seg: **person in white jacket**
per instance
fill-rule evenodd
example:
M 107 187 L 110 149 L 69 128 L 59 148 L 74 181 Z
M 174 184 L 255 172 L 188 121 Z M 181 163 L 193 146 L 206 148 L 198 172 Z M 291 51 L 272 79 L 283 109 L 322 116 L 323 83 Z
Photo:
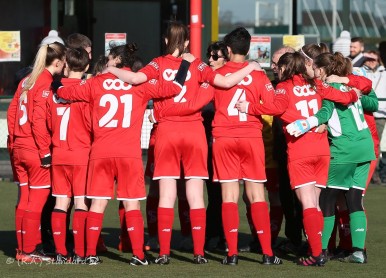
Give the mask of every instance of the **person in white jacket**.
M 372 86 L 378 98 L 379 104 L 378 111 L 374 112 L 375 121 L 378 135 L 381 142 L 380 147 L 381 154 L 379 163 L 376 171 L 373 176 L 373 183 L 386 183 L 386 136 L 382 136 L 384 132 L 384 128 L 386 123 L 386 71 L 380 57 L 379 52 L 372 50 L 364 52 L 364 55 L 366 58 L 364 65 L 366 72 L 367 77 L 372 81 Z

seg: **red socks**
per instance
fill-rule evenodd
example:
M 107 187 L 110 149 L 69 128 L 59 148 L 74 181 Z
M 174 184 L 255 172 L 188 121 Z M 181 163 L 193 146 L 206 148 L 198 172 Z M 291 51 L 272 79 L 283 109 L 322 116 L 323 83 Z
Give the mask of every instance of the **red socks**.
M 36 245 L 40 243 L 39 241 L 38 243 L 39 238 L 38 234 L 40 234 L 41 212 L 25 211 L 22 222 L 22 230 L 23 252 L 28 253 L 30 253 L 34 251 L 36 247 Z
M 170 255 L 170 247 L 172 232 L 172 228 L 174 220 L 174 209 L 172 208 L 166 208 L 158 207 L 158 235 L 160 247 L 160 255 Z
M 144 242 L 144 221 L 141 213 L 140 210 L 132 210 L 127 212 L 126 211 L 125 216 L 127 227 L 127 231 L 130 239 L 133 252 L 133 255 L 137 256 L 140 260 L 144 259 L 144 254 L 143 250 Z
M 17 242 L 17 248 L 18 250 L 22 250 L 22 226 L 23 216 L 25 212 L 25 210 L 20 209 L 16 209 L 15 212 L 15 226 Z
M 270 222 L 269 215 L 268 206 L 266 202 L 256 202 L 251 204 L 251 210 L 252 218 L 262 249 L 263 254 L 270 256 L 273 256 L 271 245 L 271 237 Z
M 87 211 L 79 210 L 75 210 L 73 217 L 73 222 L 72 224 L 73 228 L 74 244 L 74 248 L 75 254 L 76 254 L 81 257 L 85 257 L 85 246 L 86 242 L 85 237 L 86 228 L 85 230 L 86 225 L 86 221 L 88 213 Z
M 191 209 L 190 211 L 191 231 L 193 240 L 194 248 L 194 255 L 200 255 L 204 256 L 205 233 L 206 227 L 206 210 L 205 208 L 201 208 L 199 209 Z
M 66 223 L 67 213 L 64 211 L 59 211 L 54 209 L 54 210 L 51 215 L 51 220 L 52 232 L 55 245 L 55 250 L 57 254 L 60 254 L 65 256 L 67 255 L 66 242 Z
M 102 213 L 98 213 L 90 211 L 89 210 L 86 222 L 86 229 L 87 247 L 86 256 L 95 256 L 96 254 L 96 248 L 99 237 L 101 232 L 103 221 L 104 214 Z
M 239 217 L 238 206 L 236 203 L 230 202 L 226 202 L 228 203 L 222 203 L 222 217 L 224 233 L 228 247 L 228 256 L 237 255 L 238 253 L 238 237 Z
M 318 208 L 310 208 L 303 210 L 303 223 L 306 235 L 307 235 L 308 240 L 311 250 L 313 256 L 318 256 L 321 254 L 322 250 L 322 243 L 321 239 L 323 226 L 323 222 L 321 222 L 320 217 L 320 212 L 316 209 Z

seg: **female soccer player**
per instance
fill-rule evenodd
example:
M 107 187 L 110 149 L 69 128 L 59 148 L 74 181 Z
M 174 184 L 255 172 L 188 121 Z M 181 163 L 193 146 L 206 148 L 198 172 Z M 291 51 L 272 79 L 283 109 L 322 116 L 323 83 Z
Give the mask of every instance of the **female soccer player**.
M 376 112 L 378 108 L 378 100 L 373 90 L 368 96 L 364 96 L 359 100 L 346 107 L 338 104 L 327 101 L 323 102 L 323 109 L 316 114 L 313 119 L 308 119 L 309 122 L 316 121 L 310 126 L 320 123 L 328 122 L 328 134 L 330 142 L 331 157 L 333 157 L 330 164 L 327 187 L 321 196 L 320 201 L 324 216 L 323 243 L 323 249 L 326 249 L 335 221 L 335 207 L 338 194 L 343 191 L 345 195 L 350 218 L 350 227 L 353 250 L 352 254 L 342 260 L 344 261 L 358 263 L 366 263 L 366 257 L 364 253 L 364 249 L 367 227 L 367 221 L 363 206 L 362 194 L 366 187 L 367 179 L 371 160 L 375 160 L 373 141 L 367 123 L 364 118 L 364 110 Z M 345 77 L 349 75 L 352 71 L 351 62 L 340 53 L 330 54 L 325 54 L 318 56 L 314 61 L 315 76 L 321 80 L 325 80 L 327 76 L 333 74 Z M 344 84 L 332 83 L 335 88 L 339 88 L 342 92 L 349 90 Z
M 19 182 L 20 196 L 16 211 L 16 228 L 18 243 L 17 259 L 29 262 L 36 261 L 49 260 L 51 259 L 40 252 L 38 246 L 41 242 L 40 229 L 41 213 L 50 192 L 51 182 L 50 174 L 51 158 L 50 146 L 51 142 L 51 137 L 46 124 L 46 107 L 47 99 L 50 95 L 50 87 L 54 75 L 61 74 L 65 63 L 65 56 L 66 48 L 60 43 L 55 42 L 40 47 L 35 59 L 34 65 L 31 74 L 20 82 L 18 89 L 10 105 L 8 113 L 14 115 L 14 122 L 8 122 L 15 168 Z
M 306 266 L 311 265 L 324 265 L 325 261 L 322 255 L 321 234 L 323 227 L 323 216 L 319 206 L 319 197 L 321 188 L 325 187 L 330 156 L 326 133 L 310 132 L 295 140 L 286 133 L 288 148 L 288 164 L 291 186 L 302 205 L 303 211 L 303 224 L 312 252 L 311 257 L 299 259 L 298 264 Z M 291 123 L 296 117 L 306 117 L 314 114 L 320 109 L 323 98 L 332 98 L 337 101 L 347 104 L 358 99 L 356 94 L 353 90 L 348 94 L 340 93 L 336 90 L 312 79 L 307 74 L 304 57 L 299 53 L 285 53 L 278 61 L 280 83 L 276 86 L 274 102 L 248 104 L 245 100 L 240 102 L 235 106 L 241 111 L 250 114 L 264 114 L 279 115 L 284 124 Z
M 176 197 L 176 180 L 180 178 L 182 164 L 186 181 L 186 193 L 190 208 L 190 215 L 194 248 L 194 264 L 208 263 L 204 256 L 205 230 L 206 216 L 203 193 L 203 179 L 208 179 L 207 166 L 207 145 L 204 130 L 201 121 L 201 115 L 199 111 L 191 115 L 182 117 L 176 116 L 158 118 L 158 127 L 155 148 L 155 166 L 153 179 L 159 180 L 160 194 L 160 199 L 158 211 L 158 232 L 160 247 L 160 255 L 154 262 L 158 264 L 168 264 L 170 260 L 170 245 L 172 226 L 174 218 L 174 204 Z M 137 84 L 153 78 L 159 80 L 161 87 L 173 80 L 175 72 L 178 68 L 182 55 L 187 49 L 189 42 L 189 33 L 187 27 L 182 24 L 173 22 L 168 26 L 165 37 L 166 49 L 166 55 L 155 59 L 137 73 L 119 71 L 114 68 L 108 70 L 117 75 L 120 79 L 130 83 Z M 200 83 L 207 81 L 216 85 L 230 87 L 238 82 L 247 74 L 258 67 L 256 63 L 252 63 L 247 67 L 236 73 L 226 77 L 215 73 L 204 63 L 196 59 L 191 65 L 182 93 L 173 98 L 153 102 L 155 112 L 178 102 L 189 102 L 198 90 Z
M 62 87 L 57 90 L 58 96 L 68 100 L 78 100 L 90 103 L 92 118 L 93 142 L 91 148 L 87 182 L 87 197 L 93 200 L 87 217 L 86 232 L 87 240 L 86 263 L 93 265 L 98 264 L 102 261 L 96 254 L 97 241 L 101 231 L 104 213 L 108 200 L 114 197 L 114 189 L 115 179 L 117 183 L 117 199 L 122 200 L 126 211 L 125 216 L 133 251 L 133 256 L 129 264 L 136 265 L 149 265 L 143 251 L 144 235 L 144 227 L 142 215 L 140 211 L 140 201 L 146 198 L 140 140 L 140 135 L 144 112 L 149 99 L 174 96 L 180 92 L 188 67 L 184 66 L 176 76 L 176 82 L 171 82 L 161 88 L 156 80 L 152 80 L 140 86 L 133 86 L 118 79 L 110 73 L 102 74 L 88 80 L 80 86 Z M 108 67 L 120 67 L 127 66 L 131 55 L 137 49 L 132 43 L 111 48 L 109 55 Z M 57 89 L 61 84 L 54 84 Z
M 67 214 L 71 201 L 73 196 L 75 210 L 72 223 L 73 227 L 74 245 L 74 256 L 72 260 L 73 263 L 80 263 L 84 262 L 85 252 L 85 227 L 89 204 L 86 200 L 86 188 L 87 168 L 91 144 L 91 120 L 89 104 L 84 102 L 69 102 L 59 98 L 51 94 L 47 102 L 47 122 L 52 134 L 53 155 L 52 168 L 52 196 L 56 198 L 56 202 L 51 217 L 52 232 L 55 244 L 56 254 L 56 263 L 65 263 L 70 261 L 66 247 L 66 225 Z M 76 49 L 68 49 L 66 55 L 66 63 L 68 78 L 62 78 L 61 81 L 65 86 L 70 86 L 83 83 L 82 78 L 83 74 L 88 70 L 90 60 L 87 51 L 82 48 Z

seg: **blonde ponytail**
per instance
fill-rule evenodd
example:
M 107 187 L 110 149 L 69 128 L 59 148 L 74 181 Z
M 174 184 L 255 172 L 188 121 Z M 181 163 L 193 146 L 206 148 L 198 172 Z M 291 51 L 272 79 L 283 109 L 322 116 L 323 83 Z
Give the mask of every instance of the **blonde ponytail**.
M 33 69 L 29 77 L 27 82 L 24 87 L 20 99 L 23 101 L 26 97 L 28 92 L 32 87 L 40 75 L 44 70 L 47 66 L 51 65 L 54 60 L 58 59 L 62 60 L 65 57 L 66 49 L 64 45 L 58 42 L 51 43 L 53 44 L 42 45 L 39 49 L 34 62 Z

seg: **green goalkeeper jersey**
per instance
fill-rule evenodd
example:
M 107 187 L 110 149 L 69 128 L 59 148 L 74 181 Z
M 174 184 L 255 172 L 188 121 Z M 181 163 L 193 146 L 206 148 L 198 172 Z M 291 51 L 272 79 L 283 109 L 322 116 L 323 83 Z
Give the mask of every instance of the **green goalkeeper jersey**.
M 375 160 L 374 145 L 370 131 L 364 117 L 364 109 L 367 111 L 377 111 L 378 107 L 378 101 L 373 89 L 369 95 L 364 96 L 356 102 L 346 106 L 323 99 L 323 104 L 321 109 L 315 115 L 318 119 L 319 124 L 328 122 L 328 136 L 330 144 L 331 158 L 330 164 L 358 163 Z M 347 86 L 336 83 L 331 83 L 330 85 L 342 91 L 348 91 Z

